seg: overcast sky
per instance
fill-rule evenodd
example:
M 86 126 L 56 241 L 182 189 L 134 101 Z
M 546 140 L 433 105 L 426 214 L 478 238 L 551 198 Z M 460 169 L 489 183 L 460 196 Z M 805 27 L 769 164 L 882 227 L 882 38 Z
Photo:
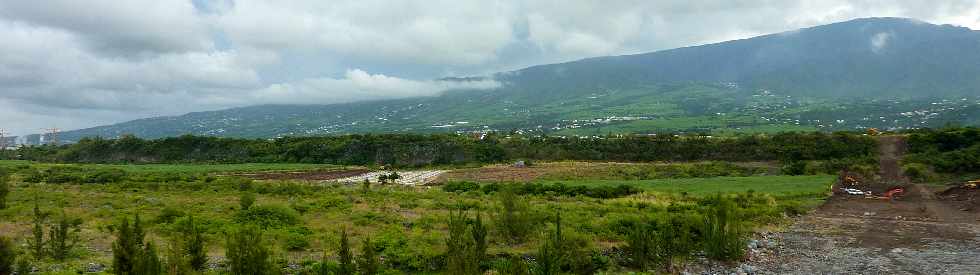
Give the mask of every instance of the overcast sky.
M 492 81 L 449 83 L 432 80 L 443 77 L 476 75 L 597 56 L 636 53 L 736 39 L 864 17 L 896 16 L 980 29 L 980 0 L 918 1 L 759 0 L 675 1 L 556 1 L 428 0 L 411 1 L 273 0 L 1 0 L 0 5 L 0 129 L 17 134 L 41 132 L 40 128 L 59 127 L 65 129 L 82 128 L 146 117 L 269 103 L 329 103 L 438 94 L 452 88 L 491 88 L 499 84 Z

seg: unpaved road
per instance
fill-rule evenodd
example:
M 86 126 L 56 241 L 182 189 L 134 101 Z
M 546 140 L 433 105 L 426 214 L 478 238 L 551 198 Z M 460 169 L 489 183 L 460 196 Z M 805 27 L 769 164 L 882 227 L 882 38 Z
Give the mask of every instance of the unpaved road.
M 861 197 L 839 195 L 831 198 L 813 213 L 801 218 L 785 231 L 766 235 L 760 243 L 769 244 L 753 250 L 748 264 L 755 266 L 758 274 L 980 274 L 980 213 L 962 211 L 948 202 L 937 199 L 934 189 L 924 185 L 913 184 L 909 187 L 904 197 L 892 200 L 868 199 Z M 880 184 L 889 185 L 907 181 L 901 171 L 899 163 L 904 153 L 905 143 L 901 137 L 884 137 L 880 139 Z

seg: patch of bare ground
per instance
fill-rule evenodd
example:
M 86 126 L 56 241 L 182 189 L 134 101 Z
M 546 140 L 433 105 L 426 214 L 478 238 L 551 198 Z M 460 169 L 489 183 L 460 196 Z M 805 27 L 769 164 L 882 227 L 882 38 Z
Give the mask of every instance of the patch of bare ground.
M 451 170 L 441 176 L 435 183 L 443 183 L 449 181 L 507 182 L 527 182 L 539 179 L 559 180 L 564 179 L 597 179 L 613 170 L 634 167 L 649 167 L 666 166 L 685 163 L 668 163 L 664 162 L 648 163 L 604 162 L 549 162 L 545 163 L 538 163 L 532 166 L 524 167 L 515 167 L 511 165 L 496 165 L 477 168 Z M 769 174 L 776 174 L 780 171 L 777 164 L 763 162 L 741 162 L 734 165 L 749 168 L 757 168 Z
M 812 213 L 799 219 L 791 226 L 779 232 L 759 234 L 756 243 L 761 245 L 750 246 L 750 259 L 744 264 L 752 266 L 750 273 L 763 274 L 980 274 L 980 215 L 975 211 L 963 211 L 948 199 L 953 194 L 957 198 L 968 195 L 956 193 L 961 191 L 943 192 L 921 184 L 901 184 L 907 188 L 902 196 L 892 199 L 881 199 L 836 194 Z M 907 181 L 898 164 L 904 151 L 904 140 L 900 137 L 880 137 L 880 174 L 882 181 L 878 185 L 896 185 Z
M 346 169 L 344 170 L 320 170 L 306 171 L 284 172 L 271 172 L 242 174 L 237 174 L 237 176 L 241 176 L 257 180 L 307 180 L 311 181 L 332 180 L 356 176 L 368 173 L 370 171 L 366 169 Z

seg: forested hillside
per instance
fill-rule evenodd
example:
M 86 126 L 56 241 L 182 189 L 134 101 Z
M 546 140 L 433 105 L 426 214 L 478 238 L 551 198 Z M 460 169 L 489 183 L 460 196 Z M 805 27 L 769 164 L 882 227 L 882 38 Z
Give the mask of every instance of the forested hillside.
M 573 136 L 594 136 L 616 133 L 686 132 L 690 133 L 773 132 L 790 130 L 831 131 L 876 128 L 900 130 L 951 124 L 974 125 L 980 122 L 980 42 L 980 32 L 964 28 L 897 18 L 868 18 L 727 42 L 634 55 L 591 58 L 567 63 L 544 65 L 490 75 L 502 86 L 489 90 L 450 91 L 438 96 L 326 105 L 256 106 L 140 120 L 62 133 L 61 140 L 76 141 L 86 136 L 118 137 L 127 134 L 150 138 L 192 135 L 259 138 L 383 132 L 497 132 L 545 133 Z

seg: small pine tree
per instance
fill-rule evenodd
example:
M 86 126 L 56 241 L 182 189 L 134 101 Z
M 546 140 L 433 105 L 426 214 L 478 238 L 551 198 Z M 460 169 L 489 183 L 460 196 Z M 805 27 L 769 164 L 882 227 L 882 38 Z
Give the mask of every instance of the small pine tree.
M 363 193 L 367 193 L 370 191 L 370 187 L 371 183 L 369 179 L 364 179 L 362 183 L 362 191 Z
M 134 265 L 133 274 L 146 275 L 159 275 L 163 273 L 163 265 L 157 254 L 156 249 L 152 242 L 149 242 L 144 245 L 142 252 L 141 250 Z
M 533 229 L 533 221 L 530 215 L 530 206 L 526 199 L 518 195 L 515 191 L 510 188 L 506 188 L 499 193 L 498 198 L 500 206 L 500 211 L 496 216 L 496 223 L 498 230 L 504 234 L 508 242 L 514 244 L 523 242 Z
M 0 236 L 0 274 L 6 275 L 8 274 L 12 274 L 14 270 L 14 266 L 17 255 L 14 244 L 12 240 L 4 236 Z
M 142 248 L 144 244 L 145 236 L 145 232 L 142 225 L 141 219 L 139 214 L 137 213 L 135 216 L 133 224 L 133 239 L 137 248 Z
M 16 275 L 17 274 L 27 274 L 31 273 L 32 269 L 33 269 L 27 255 L 26 254 L 22 254 L 17 260 L 15 266 Z
M 259 228 L 254 226 L 245 226 L 235 231 L 228 236 L 226 244 L 226 257 L 228 261 L 231 274 L 238 275 L 253 275 L 270 274 L 273 270 L 269 248 L 264 244 L 262 234 Z
M 81 220 L 69 218 L 63 211 L 56 223 L 51 225 L 49 232 L 49 240 L 48 242 L 51 255 L 54 259 L 60 261 L 65 259 L 69 256 L 70 252 L 78 242 L 78 238 L 77 235 L 80 229 Z
M 560 274 L 560 267 L 563 253 L 562 250 L 564 239 L 562 235 L 560 212 L 556 214 L 555 230 L 554 232 L 539 249 L 537 267 L 538 274 L 545 275 L 553 275 Z
M 247 210 L 253 205 L 256 199 L 254 194 L 250 192 L 246 192 L 242 193 L 239 199 L 240 209 L 241 211 Z
M 193 269 L 190 263 L 190 258 L 186 251 L 185 244 L 178 238 L 171 238 L 168 247 L 165 253 L 165 273 L 170 274 L 193 274 Z
M 0 209 L 5 209 L 7 206 L 7 197 L 10 192 L 10 187 L 8 183 L 8 174 L 5 169 L 0 169 Z
M 353 255 L 350 248 L 348 236 L 346 229 L 341 232 L 340 245 L 337 253 L 339 260 L 339 267 L 337 271 L 337 275 L 353 275 L 356 269 L 353 262 Z
M 30 252 L 35 259 L 42 259 L 44 256 L 46 243 L 44 239 L 44 230 L 43 228 L 47 218 L 47 214 L 41 211 L 39 204 L 39 198 L 36 194 L 35 196 L 32 220 L 33 227 L 32 228 L 32 238 L 27 241 L 30 249 Z
M 206 240 L 203 235 L 203 234 L 196 224 L 193 216 L 189 216 L 186 227 L 183 231 L 186 253 L 189 258 L 189 264 L 192 269 L 198 271 L 203 271 L 206 266 L 208 258 L 206 254 Z
M 447 250 L 447 269 L 448 273 L 453 274 L 468 275 L 478 273 L 478 263 L 474 263 L 473 259 L 473 249 L 474 245 L 472 236 L 467 235 L 467 218 L 465 212 L 460 209 L 455 210 L 450 210 L 449 222 L 448 223 L 449 236 L 446 240 Z
M 488 246 L 488 242 L 487 238 L 488 234 L 488 229 L 483 220 L 481 213 L 477 213 L 474 221 L 471 228 L 471 233 L 473 240 L 474 245 L 473 248 L 473 257 L 475 258 L 477 265 L 483 263 L 486 259 L 486 255 Z
M 137 245 L 134 233 L 128 218 L 124 217 L 121 222 L 117 231 L 116 238 L 112 245 L 113 257 L 112 268 L 115 274 L 124 275 L 134 274 L 134 266 L 140 253 L 140 249 Z
M 362 248 L 362 252 L 359 256 L 357 261 L 359 274 L 364 275 L 371 275 L 378 274 L 380 270 L 380 264 L 373 245 L 369 237 L 363 238 Z

